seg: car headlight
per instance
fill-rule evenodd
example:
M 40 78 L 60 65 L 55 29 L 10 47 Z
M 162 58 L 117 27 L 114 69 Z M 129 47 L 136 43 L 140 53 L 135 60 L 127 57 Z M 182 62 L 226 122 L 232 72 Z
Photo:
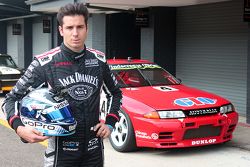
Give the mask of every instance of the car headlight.
M 171 110 L 167 111 L 156 111 L 150 112 L 144 115 L 145 118 L 154 119 L 159 119 L 174 118 L 183 118 L 185 117 L 185 113 L 184 115 L 183 111 L 179 110 Z
M 228 104 L 228 105 L 221 106 L 220 108 L 220 112 L 221 114 L 225 114 L 231 112 L 235 111 L 234 110 L 234 106 L 232 104 Z
M 184 111 L 177 110 L 173 110 L 171 111 L 158 111 L 160 118 L 184 118 L 185 116 L 186 115 L 182 112 Z

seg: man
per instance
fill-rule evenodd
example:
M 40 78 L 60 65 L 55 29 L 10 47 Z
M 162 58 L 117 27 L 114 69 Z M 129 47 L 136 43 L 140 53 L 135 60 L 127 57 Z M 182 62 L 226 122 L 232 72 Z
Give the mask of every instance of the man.
M 45 153 L 45 162 L 44 166 L 48 167 L 53 166 L 66 167 L 64 166 L 76 167 L 80 166 L 89 167 L 99 167 L 103 166 L 103 152 L 102 139 L 107 137 L 111 134 L 111 129 L 119 119 L 119 110 L 122 96 L 120 90 L 117 85 L 117 81 L 111 72 L 106 62 L 104 54 L 94 49 L 86 48 L 84 43 L 87 36 L 88 9 L 81 3 L 75 3 L 61 7 L 57 15 L 59 26 L 59 31 L 63 39 L 62 45 L 47 52 L 37 56 L 30 65 L 25 73 L 20 79 L 10 93 L 6 95 L 3 107 L 10 125 L 23 140 L 30 143 L 40 142 L 48 139 L 48 147 Z M 18 112 L 15 113 L 15 106 L 28 92 L 32 88 L 36 88 L 45 83 L 51 88 L 57 91 L 68 89 L 68 94 L 67 99 L 72 110 L 72 114 L 77 121 L 76 133 L 70 136 L 64 137 L 51 137 L 43 136 L 39 131 L 24 126 L 21 121 Z M 109 114 L 107 115 L 105 124 L 99 121 L 99 113 L 100 93 L 102 88 L 106 88 L 112 97 L 110 100 Z

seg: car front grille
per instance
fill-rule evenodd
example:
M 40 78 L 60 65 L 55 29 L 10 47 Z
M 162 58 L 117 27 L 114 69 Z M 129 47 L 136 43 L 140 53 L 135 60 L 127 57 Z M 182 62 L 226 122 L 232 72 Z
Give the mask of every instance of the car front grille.
M 204 125 L 202 126 L 198 127 L 200 128 L 190 129 L 186 130 L 184 134 L 183 139 L 192 139 L 199 138 L 210 137 L 219 136 L 221 132 L 222 127 L 220 126 Z
M 160 132 L 159 135 L 159 139 L 172 139 L 173 135 L 172 137 L 173 133 L 171 132 Z
M 0 75 L 0 80 L 4 80 L 13 79 L 19 79 L 21 76 L 21 74 L 10 74 L 6 75 Z
M 200 109 L 192 110 L 188 110 L 184 111 L 186 115 L 186 116 L 191 117 L 198 116 L 211 115 L 219 113 L 220 108 L 218 107 L 214 108 L 208 108 Z

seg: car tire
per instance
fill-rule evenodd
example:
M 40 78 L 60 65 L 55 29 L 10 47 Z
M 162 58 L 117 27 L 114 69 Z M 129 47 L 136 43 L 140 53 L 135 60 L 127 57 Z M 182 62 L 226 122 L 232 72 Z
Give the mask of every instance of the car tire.
M 116 151 L 121 152 L 129 152 L 134 151 L 137 149 L 136 144 L 134 129 L 128 114 L 121 110 L 120 111 L 119 113 L 120 117 L 120 121 L 115 124 L 115 127 L 109 138 L 109 140 L 112 146 Z

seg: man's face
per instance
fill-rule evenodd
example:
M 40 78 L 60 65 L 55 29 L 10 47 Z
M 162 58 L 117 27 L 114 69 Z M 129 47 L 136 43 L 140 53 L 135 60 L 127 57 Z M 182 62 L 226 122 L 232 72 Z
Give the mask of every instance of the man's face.
M 59 26 L 59 31 L 62 37 L 63 37 L 63 41 L 66 46 L 73 51 L 78 52 L 79 52 L 84 49 L 84 43 L 86 39 L 87 35 L 87 26 L 85 23 L 85 18 L 81 15 L 76 15 L 72 16 L 64 16 L 63 19 L 63 25 L 61 26 Z

